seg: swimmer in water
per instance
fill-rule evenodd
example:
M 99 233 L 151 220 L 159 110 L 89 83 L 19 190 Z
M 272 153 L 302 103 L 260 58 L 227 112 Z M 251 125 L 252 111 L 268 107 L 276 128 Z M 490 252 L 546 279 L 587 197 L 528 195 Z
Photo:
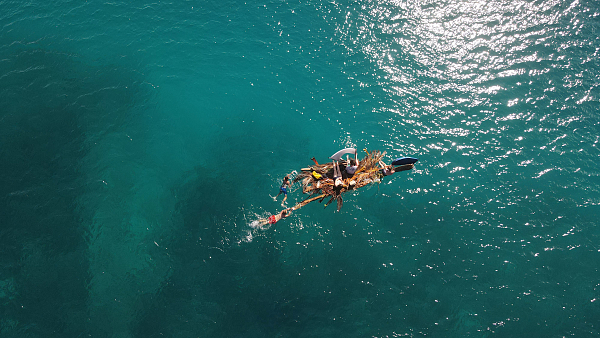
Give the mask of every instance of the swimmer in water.
M 282 207 L 285 207 L 285 203 L 287 199 L 288 188 L 290 187 L 291 183 L 290 179 L 290 175 L 292 175 L 296 173 L 296 171 L 293 171 L 292 173 L 285 176 L 281 185 L 279 193 L 275 196 L 274 200 L 276 200 L 278 196 L 282 193 L 284 194 L 284 198 L 281 204 Z
M 279 214 L 269 216 L 268 218 L 258 220 L 258 226 L 262 227 L 268 224 L 274 224 L 278 222 L 278 221 L 291 215 L 291 208 L 290 208 L 282 210 Z

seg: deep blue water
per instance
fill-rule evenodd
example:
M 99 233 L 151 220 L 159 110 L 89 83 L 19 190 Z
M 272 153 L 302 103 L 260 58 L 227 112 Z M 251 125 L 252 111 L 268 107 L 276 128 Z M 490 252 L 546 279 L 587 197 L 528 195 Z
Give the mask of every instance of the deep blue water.
M 160 2 L 0 1 L 0 337 L 422 337 L 591 337 L 600 334 L 600 176 L 600 4 L 596 1 L 205 1 Z M 387 160 L 403 156 L 419 157 L 416 168 L 345 197 L 341 213 L 314 202 L 267 230 L 253 230 L 248 224 L 281 209 L 273 199 L 285 174 L 309 165 L 314 155 L 321 163 L 339 149 L 350 146 L 387 151 Z M 299 188 L 288 197 L 289 206 L 304 199 Z

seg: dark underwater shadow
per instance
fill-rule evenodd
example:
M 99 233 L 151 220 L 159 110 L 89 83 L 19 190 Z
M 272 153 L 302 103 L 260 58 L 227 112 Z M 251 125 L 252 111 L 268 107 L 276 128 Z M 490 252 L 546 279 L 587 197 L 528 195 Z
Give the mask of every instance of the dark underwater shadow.
M 228 298 L 236 295 L 223 293 L 235 292 L 234 280 L 229 273 L 237 265 L 246 263 L 239 254 L 237 258 L 232 258 L 232 254 L 241 253 L 245 250 L 236 245 L 235 223 L 239 213 L 240 198 L 231 182 L 226 182 L 219 176 L 217 168 L 199 167 L 186 173 L 179 185 L 174 189 L 177 200 L 173 222 L 174 226 L 169 243 L 173 266 L 170 279 L 155 298 L 147 299 L 145 316 L 137 323 L 136 336 L 145 337 L 159 336 L 163 334 L 177 336 L 205 336 L 218 335 L 223 318 L 227 317 Z
M 378 270 L 378 258 L 350 248 L 369 247 L 363 230 L 346 228 L 346 233 L 352 232 L 355 236 L 347 239 L 341 229 L 326 240 L 341 243 L 335 250 L 319 238 L 312 238 L 308 249 L 296 243 L 299 237 L 319 236 L 314 232 L 307 236 L 295 234 L 291 228 L 293 221 L 284 222 L 266 231 L 256 231 L 250 243 L 243 241 L 248 227 L 251 203 L 261 210 L 279 209 L 279 203 L 273 202 L 268 195 L 271 184 L 263 181 L 273 179 L 263 173 L 278 158 L 282 158 L 289 147 L 269 148 L 259 146 L 269 137 L 269 133 L 259 132 L 250 135 L 231 136 L 219 141 L 230 146 L 217 145 L 209 166 L 198 167 L 184 175 L 173 189 L 177 200 L 173 218 L 174 229 L 168 244 L 172 261 L 172 273 L 158 295 L 146 299 L 146 310 L 137 325 L 134 335 L 142 337 L 177 336 L 239 336 L 248 337 L 329 335 L 339 332 L 350 334 L 357 328 L 369 333 L 368 321 L 350 325 L 351 315 L 363 315 L 365 294 L 373 296 L 378 290 L 365 284 L 360 280 L 371 280 Z M 306 150 L 300 146 L 292 156 L 297 162 L 305 157 Z M 306 208 L 306 213 L 323 209 L 322 205 L 317 204 Z M 227 174 L 230 167 L 242 168 L 243 174 L 237 173 Z M 336 215 L 324 221 L 341 218 L 348 221 L 348 217 Z M 233 159 L 219 154 L 234 154 Z M 290 137 L 290 143 L 299 142 L 294 137 Z M 345 321 L 339 321 L 339 317 L 347 317 Z
M 252 219 L 269 208 L 278 208 L 280 202 L 276 203 L 268 196 L 274 179 L 267 172 L 281 158 L 291 153 L 291 157 L 305 156 L 306 150 L 303 146 L 290 150 L 286 147 L 266 147 L 274 132 L 267 126 L 249 130 L 240 135 L 227 136 L 215 141 L 214 153 L 205 155 L 211 160 L 210 165 L 198 167 L 186 173 L 173 188 L 177 200 L 173 220 L 174 228 L 169 244 L 173 267 L 172 274 L 158 296 L 148 300 L 148 308 L 144 317 L 139 321 L 135 335 L 142 337 L 157 337 L 162 335 L 187 336 L 272 336 L 281 330 L 281 323 L 287 321 L 281 309 L 292 292 L 285 284 L 277 284 L 281 277 L 292 273 L 280 261 L 286 245 L 264 232 L 256 231 L 250 243 L 245 237 L 252 229 L 248 226 Z M 284 141 L 273 140 L 275 145 Z
M 5 337 L 52 336 L 78 336 L 87 330 L 87 285 L 89 281 L 86 230 L 82 225 L 83 216 L 77 200 L 84 189 L 85 182 L 77 166 L 86 153 L 87 124 L 103 121 L 108 129 L 127 114 L 127 108 L 133 105 L 138 93 L 125 89 L 125 83 L 136 90 L 137 74 L 115 66 L 88 66 L 76 56 L 40 49 L 24 49 L 12 50 L 5 46 L 0 51 L 0 76 L 2 83 L 0 93 L 0 158 L 1 174 L 0 195 L 0 299 L 1 335 Z M 101 92 L 110 87 L 110 99 L 93 93 Z

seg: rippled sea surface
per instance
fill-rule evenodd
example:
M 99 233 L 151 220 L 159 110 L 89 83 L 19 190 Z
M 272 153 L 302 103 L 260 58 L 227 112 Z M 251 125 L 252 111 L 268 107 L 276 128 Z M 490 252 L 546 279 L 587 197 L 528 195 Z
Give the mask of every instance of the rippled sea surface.
M 204 1 L 160 2 L 0 1 L 0 337 L 491 337 L 594 337 L 600 334 L 600 176 L 600 4 L 596 1 Z M 280 210 L 281 197 L 274 202 L 283 175 L 309 165 L 313 156 L 323 163 L 337 150 L 349 146 L 387 151 L 386 161 L 407 155 L 420 158 L 415 169 L 346 196 L 341 213 L 314 202 L 266 230 L 252 229 L 249 223 Z M 300 188 L 289 194 L 288 206 L 303 199 Z

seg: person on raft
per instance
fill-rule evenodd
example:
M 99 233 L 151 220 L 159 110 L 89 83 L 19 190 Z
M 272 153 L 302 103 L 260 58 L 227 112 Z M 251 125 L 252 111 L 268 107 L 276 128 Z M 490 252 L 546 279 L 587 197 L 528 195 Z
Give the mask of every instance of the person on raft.
M 330 157 L 333 161 L 333 173 L 334 189 L 339 192 L 344 185 L 345 187 L 344 178 L 341 171 L 339 163 L 342 159 L 342 156 L 345 154 L 353 153 L 355 158 L 353 163 L 347 160 L 346 162 L 344 172 L 345 170 L 346 176 L 352 177 L 358 168 L 358 162 L 357 153 L 356 149 L 352 148 L 346 148 L 337 152 Z
M 345 170 L 349 177 L 352 177 L 355 173 L 358 168 L 359 164 L 359 161 L 357 157 L 357 153 L 355 150 L 354 155 L 355 155 L 353 160 L 348 160 L 348 157 L 346 161 L 348 164 L 345 169 Z
M 383 161 L 379 161 L 379 164 L 381 168 L 379 171 L 382 175 L 383 176 L 389 176 L 397 172 L 408 170 L 412 169 L 415 166 L 412 164 L 407 164 L 395 167 L 392 165 L 386 165 Z
M 342 174 L 339 166 L 339 162 L 335 160 L 333 160 L 333 174 L 334 186 L 337 188 L 342 186 L 343 184 Z
M 345 161 L 349 164 L 346 166 L 345 171 L 346 172 L 348 177 L 351 178 L 353 177 L 357 170 L 359 165 L 359 161 L 357 157 L 357 152 L 354 153 L 355 157 L 356 158 L 349 160 Z M 349 183 L 349 189 L 353 189 L 356 184 L 355 180 L 351 179 Z
M 383 176 L 387 176 L 391 175 L 395 173 L 395 167 L 394 169 L 393 165 L 386 165 L 383 161 L 379 161 L 379 164 L 381 168 L 380 171 Z

